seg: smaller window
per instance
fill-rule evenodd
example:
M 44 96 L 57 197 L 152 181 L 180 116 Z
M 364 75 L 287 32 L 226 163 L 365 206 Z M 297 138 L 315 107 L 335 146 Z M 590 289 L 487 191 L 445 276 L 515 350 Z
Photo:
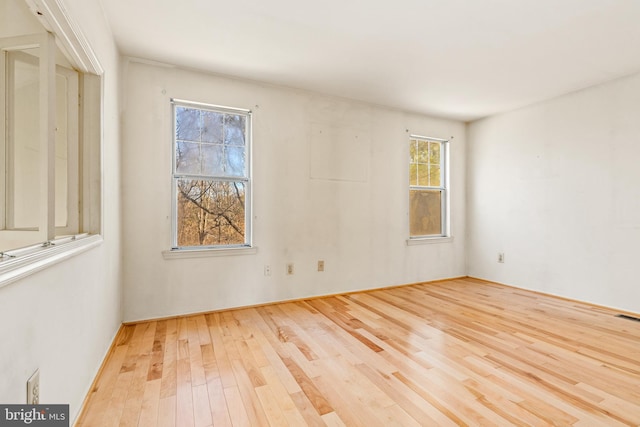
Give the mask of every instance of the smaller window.
M 409 210 L 410 238 L 441 237 L 448 236 L 448 196 L 447 169 L 448 141 L 434 138 L 411 136 L 409 142 Z
M 250 177 L 250 157 L 251 111 L 173 100 L 174 133 L 173 156 L 173 248 L 195 248 L 210 247 L 221 248 L 251 246 L 250 219 L 251 182 Z

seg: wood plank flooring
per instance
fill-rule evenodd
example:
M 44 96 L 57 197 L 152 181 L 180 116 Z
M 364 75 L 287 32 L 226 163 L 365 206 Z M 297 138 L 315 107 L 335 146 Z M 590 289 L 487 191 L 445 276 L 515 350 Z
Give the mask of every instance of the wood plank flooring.
M 428 426 L 546 426 L 550 425 L 601 426 L 640 426 L 640 323 L 615 317 L 615 311 L 467 278 L 426 284 L 141 323 L 123 326 L 76 426 Z

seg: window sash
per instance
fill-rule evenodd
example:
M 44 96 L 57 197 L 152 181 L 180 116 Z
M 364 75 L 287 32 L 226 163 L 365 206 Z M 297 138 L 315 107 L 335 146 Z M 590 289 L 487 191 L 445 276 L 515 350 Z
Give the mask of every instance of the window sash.
M 446 190 L 427 188 L 420 188 L 416 189 L 412 188 L 410 190 L 410 238 L 441 237 L 447 236 L 446 231 L 446 215 L 447 211 L 446 207 L 447 201 L 447 197 Z M 416 228 L 422 229 L 420 226 L 416 227 L 414 222 L 417 218 L 411 218 L 412 207 L 411 204 L 413 202 L 412 197 L 412 193 L 420 193 L 422 192 L 427 193 L 436 192 L 440 195 L 438 201 L 440 205 L 439 220 L 439 232 L 435 233 L 419 233 L 413 230 Z
M 247 179 L 240 180 L 226 179 L 219 180 L 214 178 L 193 177 L 193 180 L 200 181 L 206 181 L 214 183 L 224 182 L 231 183 L 235 182 L 242 183 L 244 187 L 244 200 L 243 204 L 244 216 L 244 241 L 241 243 L 217 244 L 187 245 L 180 245 L 178 241 L 180 223 L 179 222 L 179 206 L 180 192 L 178 188 L 180 181 L 186 179 L 183 177 L 174 177 L 172 187 L 173 195 L 173 209 L 172 232 L 173 236 L 172 249 L 195 249 L 218 248 L 251 247 L 251 205 L 250 201 L 251 187 L 251 181 Z

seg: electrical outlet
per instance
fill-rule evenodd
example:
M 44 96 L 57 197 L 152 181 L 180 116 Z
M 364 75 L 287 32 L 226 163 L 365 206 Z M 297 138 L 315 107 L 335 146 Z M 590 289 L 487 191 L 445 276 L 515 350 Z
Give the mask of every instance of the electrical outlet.
M 271 276 L 271 270 L 270 265 L 265 265 L 264 268 L 264 276 Z
M 294 264 L 292 263 L 288 263 L 286 266 L 287 275 L 293 275 L 294 273 Z
M 498 255 L 498 263 L 504 263 L 505 261 L 505 254 L 503 252 L 499 252 Z
M 319 260 L 317 266 L 317 271 L 319 272 L 323 272 L 324 270 L 324 262 L 323 260 Z
M 39 368 L 33 374 L 27 381 L 27 404 L 32 405 L 39 404 L 39 395 L 40 391 L 39 378 Z

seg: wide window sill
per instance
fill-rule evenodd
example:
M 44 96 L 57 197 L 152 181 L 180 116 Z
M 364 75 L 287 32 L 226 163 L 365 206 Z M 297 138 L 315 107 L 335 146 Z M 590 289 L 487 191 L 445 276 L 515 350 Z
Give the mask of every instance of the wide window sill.
M 168 260 L 175 259 L 203 258 L 210 257 L 245 255 L 257 254 L 258 247 L 239 247 L 237 248 L 205 248 L 201 249 L 197 248 L 193 249 L 174 249 L 163 251 L 162 254 L 163 258 Z
M 407 239 L 406 242 L 408 246 L 412 246 L 419 245 L 429 244 L 448 243 L 453 241 L 453 236 L 442 237 L 440 236 L 438 237 L 429 237 L 419 238 Z
M 84 235 L 61 238 L 54 240 L 49 246 L 37 245 L 17 250 L 7 251 L 0 259 L 0 288 L 25 277 L 49 267 L 59 262 L 77 255 L 101 244 L 104 241 L 100 235 Z

